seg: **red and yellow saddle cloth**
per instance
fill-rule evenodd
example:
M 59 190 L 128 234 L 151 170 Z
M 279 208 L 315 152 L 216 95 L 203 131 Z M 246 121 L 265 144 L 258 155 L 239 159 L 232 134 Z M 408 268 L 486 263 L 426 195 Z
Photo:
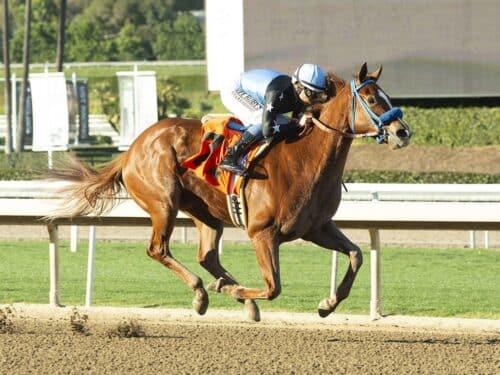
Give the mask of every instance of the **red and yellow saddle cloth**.
M 240 138 L 242 133 L 245 129 L 240 120 L 233 117 L 217 117 L 208 120 L 202 126 L 202 139 L 201 148 L 199 152 L 185 160 L 181 165 L 186 168 L 192 169 L 197 176 L 215 187 L 222 192 L 228 195 L 240 195 L 240 190 L 245 179 L 228 171 L 218 169 L 217 167 L 224 157 L 227 150 L 237 142 Z M 261 147 L 257 146 L 250 150 L 244 158 L 243 163 L 247 168 L 258 151 Z

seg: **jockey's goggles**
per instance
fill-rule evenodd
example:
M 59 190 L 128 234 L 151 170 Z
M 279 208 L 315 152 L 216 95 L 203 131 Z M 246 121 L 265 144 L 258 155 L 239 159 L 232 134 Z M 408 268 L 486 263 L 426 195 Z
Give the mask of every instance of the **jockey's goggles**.
M 320 102 L 325 102 L 328 98 L 328 96 L 325 90 L 319 91 L 315 91 L 310 89 L 306 87 L 303 87 L 303 90 L 306 96 L 313 101 Z

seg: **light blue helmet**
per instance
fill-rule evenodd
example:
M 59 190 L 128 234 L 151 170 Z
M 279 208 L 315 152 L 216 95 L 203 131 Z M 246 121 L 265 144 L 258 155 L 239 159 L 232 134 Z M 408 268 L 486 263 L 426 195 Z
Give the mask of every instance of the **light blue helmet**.
M 326 88 L 326 80 L 327 76 L 323 69 L 317 65 L 308 63 L 299 66 L 295 71 L 293 75 L 293 83 L 298 82 L 305 87 L 313 91 L 324 91 Z

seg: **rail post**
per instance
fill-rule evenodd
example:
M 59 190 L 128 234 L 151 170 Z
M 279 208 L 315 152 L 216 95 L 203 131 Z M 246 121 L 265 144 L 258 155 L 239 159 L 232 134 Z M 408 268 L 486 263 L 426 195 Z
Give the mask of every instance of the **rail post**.
M 331 275 L 330 296 L 330 297 L 334 297 L 335 296 L 337 275 L 338 263 L 338 252 L 334 250 L 333 252 L 332 250 L 332 260 Z
M 74 225 L 71 225 L 70 228 L 70 251 L 74 253 L 75 252 L 77 252 L 78 242 L 78 226 Z
M 89 228 L 89 248 L 88 253 L 87 276 L 86 289 L 85 306 L 90 308 L 92 301 L 92 290 L 93 286 L 94 266 L 95 249 L 96 235 L 96 228 L 93 224 Z
M 47 227 L 49 235 L 49 257 L 50 279 L 49 304 L 54 307 L 58 307 L 62 305 L 60 303 L 59 280 L 59 259 L 58 226 L 54 224 L 48 224 Z
M 371 251 L 370 253 L 371 257 L 371 292 L 370 313 L 370 317 L 372 320 L 376 320 L 382 317 L 381 304 L 381 278 L 380 273 L 381 269 L 380 248 L 380 235 L 378 229 L 371 228 L 369 231 L 370 235 Z

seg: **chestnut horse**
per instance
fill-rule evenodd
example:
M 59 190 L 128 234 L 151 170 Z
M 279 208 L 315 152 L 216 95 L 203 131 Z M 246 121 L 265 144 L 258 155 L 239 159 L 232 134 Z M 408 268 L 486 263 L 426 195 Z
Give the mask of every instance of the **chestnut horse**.
M 225 195 L 197 177 L 179 164 L 198 151 L 201 141 L 200 121 L 193 119 L 165 119 L 151 126 L 136 139 L 128 150 L 97 171 L 73 159 L 51 172 L 52 177 L 74 182 L 66 191 L 67 200 L 65 208 L 52 216 L 99 215 L 111 208 L 122 188 L 152 217 L 152 235 L 146 254 L 177 274 L 194 292 L 193 307 L 200 314 L 204 314 L 208 306 L 208 296 L 201 279 L 174 258 L 169 243 L 178 211 L 182 211 L 192 218 L 199 231 L 199 243 L 197 260 L 215 279 L 210 288 L 218 292 L 225 292 L 244 304 L 249 318 L 259 320 L 259 310 L 253 299 L 274 299 L 281 293 L 279 251 L 280 244 L 301 238 L 328 249 L 338 251 L 350 258 L 348 269 L 334 296 L 322 300 L 318 307 L 319 315 L 323 317 L 334 311 L 338 304 L 347 297 L 362 262 L 362 251 L 338 229 L 332 219 L 340 203 L 343 172 L 350 146 L 354 137 L 376 136 L 380 142 L 398 148 L 407 145 L 411 131 L 401 119 L 401 112 L 383 123 L 379 120 L 393 109 L 388 98 L 377 84 L 381 69 L 369 74 L 365 63 L 351 85 L 330 73 L 329 78 L 336 90 L 336 96 L 319 108 L 319 117 L 308 130 L 294 142 L 277 142 L 265 156 L 254 163 L 251 171 L 260 178 L 250 178 L 245 189 L 247 208 L 247 231 L 253 245 L 265 287 L 261 289 L 244 287 L 220 264 L 218 253 L 218 245 L 222 235 L 224 224 L 231 224 Z

